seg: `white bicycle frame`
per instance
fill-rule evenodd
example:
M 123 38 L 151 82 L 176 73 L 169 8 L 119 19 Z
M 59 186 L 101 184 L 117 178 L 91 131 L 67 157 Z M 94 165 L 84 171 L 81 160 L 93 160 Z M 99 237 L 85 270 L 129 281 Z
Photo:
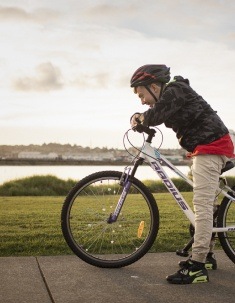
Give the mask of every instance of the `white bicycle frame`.
M 194 213 L 190 207 L 174 184 L 165 171 L 162 166 L 164 164 L 186 181 L 189 185 L 193 186 L 193 182 L 187 177 L 170 162 L 162 155 L 160 153 L 156 148 L 152 147 L 150 143 L 146 142 L 142 148 L 141 152 L 137 158 L 143 158 L 151 167 L 157 174 L 163 182 L 168 190 L 194 227 L 194 223 L 195 217 Z M 224 227 L 214 227 L 212 232 L 220 232 L 235 231 L 235 225 Z M 218 186 L 218 189 L 223 195 L 227 197 L 235 203 L 235 198 L 231 196 L 225 191 Z M 234 193 L 234 191 L 230 187 L 226 186 L 224 187 Z

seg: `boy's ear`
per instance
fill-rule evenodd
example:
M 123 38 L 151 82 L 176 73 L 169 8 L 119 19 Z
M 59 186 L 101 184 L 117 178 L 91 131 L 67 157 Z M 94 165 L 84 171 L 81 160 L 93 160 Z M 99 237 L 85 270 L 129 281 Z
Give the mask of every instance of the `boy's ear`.
M 157 83 L 153 83 L 149 85 L 151 86 L 150 87 L 155 91 L 159 89 L 159 85 Z

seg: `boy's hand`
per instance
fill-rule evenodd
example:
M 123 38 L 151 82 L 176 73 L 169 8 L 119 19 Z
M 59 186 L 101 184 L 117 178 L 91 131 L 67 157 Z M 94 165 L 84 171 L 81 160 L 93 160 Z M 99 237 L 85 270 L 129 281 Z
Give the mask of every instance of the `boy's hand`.
M 144 115 L 140 113 L 136 113 L 132 115 L 130 119 L 130 123 L 132 128 L 134 127 L 138 124 L 142 123 L 144 120 Z

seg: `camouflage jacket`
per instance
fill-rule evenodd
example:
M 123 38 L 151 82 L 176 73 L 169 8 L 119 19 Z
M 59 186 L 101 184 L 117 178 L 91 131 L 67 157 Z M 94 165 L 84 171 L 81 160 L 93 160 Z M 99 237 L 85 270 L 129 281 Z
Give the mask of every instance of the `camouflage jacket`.
M 171 128 L 175 132 L 181 146 L 189 152 L 193 151 L 197 145 L 207 144 L 216 140 L 228 133 L 228 130 L 220 118 L 207 102 L 190 87 L 188 80 L 183 78 L 180 76 L 176 76 L 173 81 L 168 84 L 164 90 L 159 100 L 154 107 L 143 113 L 144 117 L 144 124 L 150 126 L 155 126 L 164 123 L 166 127 Z

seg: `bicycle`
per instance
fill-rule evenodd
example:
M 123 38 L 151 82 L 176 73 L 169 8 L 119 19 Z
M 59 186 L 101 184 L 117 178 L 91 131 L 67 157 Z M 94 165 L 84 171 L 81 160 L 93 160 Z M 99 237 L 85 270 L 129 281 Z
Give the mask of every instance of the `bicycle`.
M 150 145 L 156 133 L 156 128 L 149 128 L 139 124 L 135 130 L 144 135 L 144 143 L 132 166 L 125 167 L 123 172 L 113 171 L 102 171 L 94 173 L 80 180 L 69 192 L 64 202 L 61 213 L 61 224 L 63 235 L 70 249 L 82 260 L 94 266 L 106 268 L 116 268 L 130 265 L 144 256 L 149 250 L 157 237 L 159 226 L 159 212 L 156 200 L 146 185 L 135 177 L 138 167 L 145 162 L 156 172 L 180 208 L 186 216 L 190 223 L 190 231 L 192 238 L 184 248 L 175 252 L 179 255 L 187 257 L 193 242 L 194 224 L 194 213 L 163 168 L 164 164 L 192 186 L 192 181 L 179 170 L 155 148 Z M 221 246 L 231 261 L 235 263 L 235 185 L 231 188 L 227 183 L 226 178 L 221 177 L 218 186 L 218 194 L 223 194 L 223 199 L 214 214 L 214 224 L 212 237 L 218 236 Z M 228 161 L 222 173 L 234 167 L 233 161 Z

